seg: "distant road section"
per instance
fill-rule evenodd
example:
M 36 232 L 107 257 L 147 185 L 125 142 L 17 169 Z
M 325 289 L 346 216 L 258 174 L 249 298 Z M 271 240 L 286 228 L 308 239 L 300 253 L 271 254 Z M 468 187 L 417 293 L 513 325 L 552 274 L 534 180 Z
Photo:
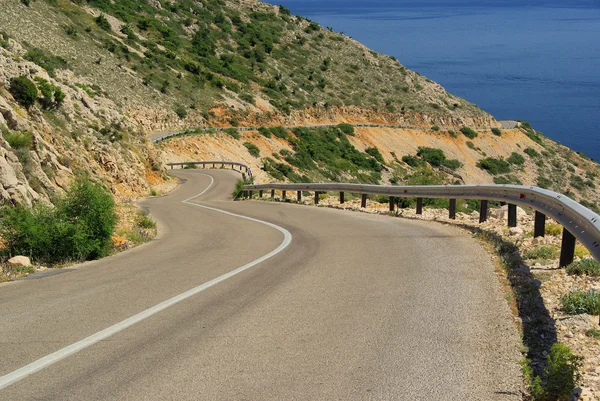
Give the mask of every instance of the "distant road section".
M 517 128 L 518 124 L 518 122 L 517 121 L 509 120 L 506 120 L 502 121 L 498 121 L 501 125 L 501 129 L 512 129 Z

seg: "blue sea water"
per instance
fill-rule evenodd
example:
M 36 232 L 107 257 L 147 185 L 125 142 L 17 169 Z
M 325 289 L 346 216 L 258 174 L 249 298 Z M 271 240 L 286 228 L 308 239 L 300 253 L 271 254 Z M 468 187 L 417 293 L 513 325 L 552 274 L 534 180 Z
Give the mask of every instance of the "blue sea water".
M 280 0 L 274 3 L 284 5 L 294 12 L 352 37 L 376 51 L 397 57 L 401 63 L 441 84 L 450 92 L 471 101 L 499 119 L 517 119 L 529 121 L 535 128 L 551 138 L 560 142 L 595 159 L 600 161 L 600 136 L 598 132 L 600 117 L 600 0 L 541 1 L 487 0 L 472 1 L 450 0 L 421 0 L 417 1 L 387 0 Z

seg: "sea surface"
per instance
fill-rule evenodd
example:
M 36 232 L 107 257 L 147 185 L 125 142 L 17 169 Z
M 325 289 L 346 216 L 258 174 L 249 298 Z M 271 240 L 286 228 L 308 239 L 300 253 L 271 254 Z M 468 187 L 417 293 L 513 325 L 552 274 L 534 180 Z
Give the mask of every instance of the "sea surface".
M 450 92 L 476 104 L 499 120 L 514 119 L 529 121 L 535 128 L 552 138 L 600 162 L 600 0 L 539 1 L 489 0 L 466 1 L 454 0 L 422 0 L 418 1 L 386 0 L 281 0 L 269 2 L 287 6 L 291 11 L 352 37 L 378 52 L 395 56 L 404 65 L 441 84 Z

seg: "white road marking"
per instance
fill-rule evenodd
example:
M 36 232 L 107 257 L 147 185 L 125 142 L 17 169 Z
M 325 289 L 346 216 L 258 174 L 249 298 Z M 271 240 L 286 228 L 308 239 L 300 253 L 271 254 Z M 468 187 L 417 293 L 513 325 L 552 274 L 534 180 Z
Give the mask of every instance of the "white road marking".
M 54 364 L 61 360 L 105 339 L 168 308 L 216 285 L 246 270 L 251 268 L 276 255 L 289 246 L 292 240 L 292 234 L 287 230 L 274 224 L 257 219 L 190 202 L 190 200 L 197 198 L 209 190 L 214 182 L 213 177 L 207 174 L 202 174 L 212 178 L 209 186 L 199 194 L 187 199 L 181 202 L 186 204 L 263 224 L 280 231 L 284 236 L 284 240 L 279 246 L 269 253 L 245 265 L 160 303 L 133 316 L 88 337 L 37 360 L 0 378 L 0 390 L 5 388 L 21 380 L 30 375 Z

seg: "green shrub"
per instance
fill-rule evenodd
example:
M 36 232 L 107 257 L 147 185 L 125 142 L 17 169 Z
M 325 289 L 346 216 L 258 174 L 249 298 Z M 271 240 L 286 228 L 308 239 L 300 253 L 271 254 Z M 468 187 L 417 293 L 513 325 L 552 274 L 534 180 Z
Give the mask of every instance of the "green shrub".
M 36 86 L 30 79 L 25 76 L 21 76 L 12 79 L 9 91 L 18 103 L 24 107 L 28 109 L 34 104 L 38 96 L 38 90 Z
M 271 138 L 272 135 L 270 130 L 269 129 L 264 127 L 260 127 L 258 130 L 258 132 L 262 135 L 267 138 Z
M 184 119 L 187 115 L 188 114 L 187 110 L 184 105 L 179 104 L 175 106 L 174 111 L 178 116 L 180 119 Z
M 344 134 L 353 136 L 355 135 L 355 131 L 353 126 L 351 124 L 341 123 L 343 124 L 339 124 L 338 127 Z
M 466 144 L 470 149 L 475 150 L 476 150 L 476 146 L 472 143 L 474 142 L 468 141 L 467 140 Z
M 528 156 L 533 157 L 537 157 L 541 155 L 534 149 L 530 147 L 529 147 L 524 150 L 524 151 Z
M 525 159 L 523 156 L 516 152 L 512 152 L 510 156 L 507 160 L 508 163 L 515 165 L 522 165 L 525 163 Z
M 536 248 L 531 249 L 524 252 L 523 257 L 526 259 L 543 259 L 545 260 L 552 259 L 558 256 L 558 250 L 551 246 L 541 246 Z
M 32 144 L 32 134 L 28 132 L 10 132 L 10 131 L 3 134 L 4 139 L 6 140 L 13 149 L 30 149 Z
M 0 211 L 0 235 L 7 243 L 7 251 L 11 254 L 29 255 L 35 260 L 47 263 L 63 262 L 69 260 L 89 260 L 104 256 L 109 250 L 111 237 L 116 223 L 112 194 L 99 184 L 94 184 L 87 180 L 77 180 L 63 198 L 57 199 L 55 208 L 39 205 L 30 210 L 23 206 L 5 207 Z
M 435 125 L 431 127 L 431 130 L 435 132 L 439 132 L 440 131 L 440 127 L 436 125 Z
M 156 228 L 156 222 L 148 216 L 142 212 L 139 212 L 136 218 L 135 222 L 137 227 L 145 229 L 152 229 Z M 155 195 L 152 196 L 156 196 L 156 193 Z
M 537 186 L 543 189 L 549 189 L 552 185 L 552 181 L 549 179 L 541 175 L 537 177 Z
M 248 150 L 251 155 L 255 157 L 259 157 L 260 155 L 260 151 L 258 147 L 256 145 L 249 142 L 245 142 L 244 145 Z
M 39 77 L 34 77 L 39 89 L 43 97 L 38 100 L 44 109 L 51 109 L 60 107 L 65 97 L 65 95 L 60 88 L 55 86 L 48 81 L 44 79 Z
M 561 298 L 561 307 L 564 312 L 570 315 L 582 314 L 599 315 L 600 313 L 600 292 L 593 290 L 588 291 L 571 291 L 566 295 Z
M 448 130 L 448 134 L 453 138 L 457 138 L 457 135 L 455 131 L 453 130 Z
M 437 167 L 441 166 L 446 159 L 446 157 L 444 153 L 441 149 L 425 147 L 419 147 L 418 149 L 417 156 L 427 162 L 431 165 Z
M 559 343 L 552 344 L 552 346 L 546 358 L 546 365 L 542 377 L 535 375 L 531 365 L 531 360 L 527 359 L 521 362 L 523 375 L 528 389 L 532 399 L 536 401 L 567 401 L 575 388 L 581 380 L 581 375 L 580 370 L 583 364 L 583 357 L 574 355 L 568 347 Z
M 366 153 L 374 158 L 379 162 L 382 163 L 384 163 L 384 159 L 378 148 L 374 147 L 370 147 L 365 149 L 365 153 Z
M 271 127 L 270 130 L 273 135 L 278 138 L 285 139 L 287 140 L 289 137 L 289 135 L 285 128 L 284 128 L 280 126 L 276 127 Z
M 242 195 L 244 190 L 243 188 L 245 185 L 249 185 L 253 184 L 253 179 L 251 178 L 246 180 L 238 179 L 236 182 L 236 184 L 232 194 L 233 199 L 235 200 L 239 199 Z
M 99 27 L 104 30 L 109 31 L 111 31 L 111 26 L 110 24 L 104 15 L 105 14 L 99 14 L 94 20 L 98 26 Z
M 566 267 L 566 272 L 571 275 L 585 275 L 589 276 L 596 277 L 600 276 L 600 264 L 593 259 L 582 259 L 582 260 L 575 262 Z
M 477 166 L 482 169 L 488 171 L 489 174 L 494 175 L 509 173 L 510 171 L 510 164 L 506 161 L 502 159 L 489 158 L 485 158 L 478 161 Z
M 464 127 L 460 129 L 461 133 L 462 133 L 467 137 L 470 139 L 473 139 L 477 137 L 479 135 L 473 129 L 466 127 Z
M 235 139 L 239 140 L 240 139 L 240 135 L 237 129 L 233 128 L 228 128 L 223 131 L 223 132 L 232 137 Z
M 424 164 L 423 160 L 411 155 L 406 155 L 402 157 L 402 161 L 408 165 L 412 167 L 418 167 L 423 165 Z
M 494 177 L 493 180 L 495 184 L 504 185 L 502 184 L 522 185 L 522 183 L 517 177 L 510 175 L 505 175 L 507 176 L 502 176 Z
M 450 170 L 455 171 L 461 167 L 462 167 L 463 164 L 459 161 L 455 159 L 446 159 L 446 160 L 442 162 L 442 166 L 443 166 L 450 169 Z
M 498 128 L 492 128 L 491 131 L 494 135 L 499 136 L 503 135 L 502 134 L 501 130 Z

